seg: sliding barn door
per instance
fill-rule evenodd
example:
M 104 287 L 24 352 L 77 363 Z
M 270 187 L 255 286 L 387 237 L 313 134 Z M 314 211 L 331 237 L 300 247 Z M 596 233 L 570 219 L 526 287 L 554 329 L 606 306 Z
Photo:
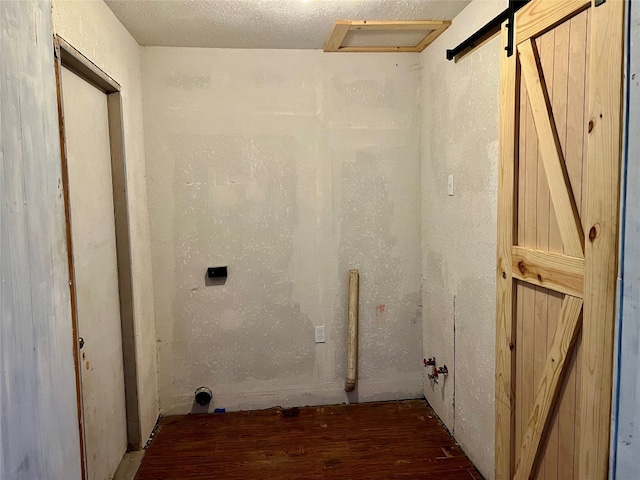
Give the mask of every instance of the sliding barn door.
M 503 55 L 501 70 L 501 146 L 499 174 L 496 411 L 496 478 L 581 480 L 606 479 L 608 471 L 615 296 L 617 261 L 624 2 L 620 0 L 607 0 L 597 6 L 586 0 L 532 0 L 516 14 L 513 56 Z M 503 45 L 508 39 L 503 27 Z

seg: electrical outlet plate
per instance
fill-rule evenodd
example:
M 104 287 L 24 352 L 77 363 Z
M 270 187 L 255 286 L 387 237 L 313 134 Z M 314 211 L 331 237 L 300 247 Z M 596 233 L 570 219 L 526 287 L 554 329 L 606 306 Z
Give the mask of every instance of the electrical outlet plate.
M 324 326 L 316 326 L 315 329 L 315 342 L 318 343 L 325 343 L 325 331 Z

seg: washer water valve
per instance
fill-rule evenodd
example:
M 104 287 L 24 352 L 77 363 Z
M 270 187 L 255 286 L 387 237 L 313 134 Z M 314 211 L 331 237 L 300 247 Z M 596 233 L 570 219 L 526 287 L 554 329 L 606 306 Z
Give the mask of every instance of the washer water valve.
M 440 375 L 444 376 L 448 376 L 448 369 L 446 365 L 444 365 L 441 367 L 436 367 L 436 361 L 435 357 L 433 357 L 428 359 L 424 359 L 423 362 L 425 367 L 430 366 L 432 367 L 432 373 L 428 374 L 428 378 L 436 384 L 438 383 L 438 379 Z
M 431 357 L 428 359 L 423 359 L 423 363 L 425 367 L 430 366 L 435 366 L 436 364 L 436 359 L 435 357 Z

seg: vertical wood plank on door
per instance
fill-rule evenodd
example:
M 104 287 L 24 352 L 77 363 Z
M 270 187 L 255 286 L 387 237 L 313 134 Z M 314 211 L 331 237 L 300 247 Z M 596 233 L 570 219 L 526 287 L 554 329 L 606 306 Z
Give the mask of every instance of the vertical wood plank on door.
M 565 161 L 565 165 L 569 164 L 567 160 L 568 102 L 568 98 L 571 93 L 568 86 L 569 82 L 570 33 L 570 20 L 553 29 L 555 34 L 553 52 L 553 81 L 550 87 L 550 94 L 553 112 L 561 148 Z M 552 252 L 563 253 L 563 243 L 554 209 L 550 207 L 549 218 L 549 237 L 548 250 Z M 558 317 L 549 315 L 556 321 Z M 580 207 L 576 206 L 580 212 Z M 560 306 L 558 304 L 558 314 Z
M 588 137 L 589 103 L 589 99 L 590 77 L 589 73 L 591 58 L 591 29 L 592 17 L 591 10 L 588 9 L 585 22 L 585 76 L 584 80 L 585 88 L 585 99 L 583 103 L 583 136 L 582 173 L 581 192 L 582 214 L 581 216 L 583 231 L 587 233 L 586 226 L 586 217 L 584 213 L 586 209 L 587 195 L 585 189 L 585 183 L 588 146 L 587 135 Z M 574 445 L 579 447 L 581 443 L 581 425 L 580 420 L 582 413 L 581 388 L 582 384 L 582 374 L 584 351 L 582 344 L 582 328 L 580 334 L 576 342 L 576 366 L 575 370 L 576 380 L 576 403 L 575 422 Z M 579 455 L 574 455 L 573 459 L 574 479 L 580 480 L 579 463 Z
M 525 186 L 523 217 L 520 221 L 524 223 L 524 234 L 521 241 L 522 246 L 533 248 L 537 248 L 537 208 L 538 140 L 527 91 L 527 96 L 523 99 L 527 105 L 526 116 L 522 119 L 526 124 L 526 150 L 520 154 L 520 161 L 525 163 L 524 176 L 521 180 L 521 184 Z M 532 409 L 535 392 L 534 366 L 535 348 L 535 313 L 536 287 L 529 284 L 524 284 L 523 290 L 523 314 L 521 319 L 523 332 L 522 389 L 520 401 L 522 405 L 521 415 L 521 421 L 523 436 Z M 515 445 L 516 451 L 519 452 L 519 445 Z M 522 87 L 526 83 L 522 81 Z
M 609 1 L 592 10 L 589 103 L 589 127 L 585 190 L 588 194 L 584 214 L 588 236 L 585 245 L 585 291 L 590 293 L 585 296 L 583 331 L 583 348 L 589 354 L 583 356 L 581 392 L 582 409 L 580 422 L 582 439 L 579 456 L 579 473 L 581 478 L 596 479 L 607 479 L 608 469 L 613 353 L 613 341 L 616 292 L 621 138 L 622 73 L 625 1 Z
M 574 194 L 578 211 L 582 216 L 582 176 L 584 129 L 585 82 L 586 68 L 586 20 L 589 13 L 589 9 L 570 19 L 569 26 L 567 76 L 566 130 L 564 151 L 568 174 Z M 579 342 L 576 342 L 567 369 L 567 375 L 561 391 L 561 399 L 558 409 L 559 435 L 560 440 L 558 454 L 561 459 L 568 459 L 573 457 L 575 452 L 576 408 L 576 361 Z M 558 465 L 558 479 L 573 479 L 575 475 L 573 461 L 560 461 Z
M 501 79 L 500 106 L 501 110 L 499 175 L 498 180 L 498 238 L 496 278 L 497 282 L 496 373 L 496 397 L 495 401 L 496 431 L 495 439 L 496 465 L 496 480 L 505 480 L 511 477 L 513 466 L 513 449 L 512 444 L 514 415 L 513 354 L 513 297 L 512 260 L 511 255 L 514 233 L 514 172 L 517 153 L 517 127 L 519 119 L 518 94 L 519 74 L 515 55 L 510 57 L 503 56 L 501 63 Z M 506 29 L 503 28 L 502 41 L 504 47 L 507 42 Z
M 523 282 L 519 280 L 515 282 L 516 307 L 515 318 L 516 327 L 515 370 L 515 410 L 514 437 L 515 461 L 517 464 L 518 458 L 518 452 L 516 446 L 521 443 L 524 430 L 522 419 L 523 415 L 522 410 L 522 379 L 523 373 L 522 369 L 523 359 L 523 330 L 522 326 L 523 308 L 523 298 L 525 286 Z
M 548 325 L 548 289 L 541 287 L 535 287 L 534 316 L 534 356 L 532 377 L 533 387 L 531 402 L 533 402 L 539 381 L 545 364 L 547 349 Z M 537 250 L 548 251 L 550 196 L 548 182 L 540 149 L 538 149 L 537 154 L 536 212 L 535 216 L 536 230 L 535 242 Z M 554 76 L 553 67 L 555 29 L 536 39 L 544 78 L 548 86 L 552 85 Z M 544 478 L 547 464 L 546 445 L 543 438 L 538 465 L 534 468 L 535 478 Z
M 515 383 L 516 387 L 515 414 L 515 427 L 514 446 L 520 445 L 524 433 L 523 424 L 524 420 L 523 405 L 523 383 L 524 373 L 523 369 L 524 349 L 524 331 L 523 327 L 524 307 L 524 298 L 526 286 L 522 281 L 515 281 L 516 300 L 516 366 Z M 520 94 L 518 100 L 520 104 L 519 141 L 519 160 L 517 164 L 518 203 L 517 224 L 517 239 L 516 244 L 522 244 L 525 237 L 525 204 L 527 185 L 525 181 L 526 175 L 526 158 L 524 154 L 527 150 L 527 132 L 528 104 L 526 86 L 522 81 L 520 87 Z M 515 447 L 515 461 L 517 464 L 519 450 Z
M 551 94 L 552 105 L 561 148 L 566 157 L 567 112 L 569 45 L 570 21 L 560 25 L 555 29 L 553 69 L 554 73 Z M 546 451 L 546 462 L 545 479 L 550 480 L 562 479 L 558 473 L 562 458 L 559 454 L 559 449 L 562 442 L 559 433 L 559 407 L 563 402 L 562 392 L 560 392 L 551 415 Z M 563 296 L 551 291 L 548 298 L 548 323 L 547 354 L 548 356 L 560 316 L 562 306 Z M 549 233 L 548 250 L 552 252 L 563 253 L 563 244 L 554 209 L 550 207 L 549 214 Z

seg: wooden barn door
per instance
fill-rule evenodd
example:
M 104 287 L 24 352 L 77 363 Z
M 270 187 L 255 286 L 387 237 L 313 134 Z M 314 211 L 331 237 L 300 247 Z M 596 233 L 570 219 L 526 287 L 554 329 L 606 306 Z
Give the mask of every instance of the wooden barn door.
M 585 0 L 532 0 L 516 14 L 513 56 L 503 55 L 501 70 L 501 122 L 498 223 L 496 386 L 496 478 L 581 480 L 606 479 L 608 470 L 614 319 L 617 260 L 624 2 L 619 0 L 592 3 Z M 503 45 L 508 36 L 503 27 Z

